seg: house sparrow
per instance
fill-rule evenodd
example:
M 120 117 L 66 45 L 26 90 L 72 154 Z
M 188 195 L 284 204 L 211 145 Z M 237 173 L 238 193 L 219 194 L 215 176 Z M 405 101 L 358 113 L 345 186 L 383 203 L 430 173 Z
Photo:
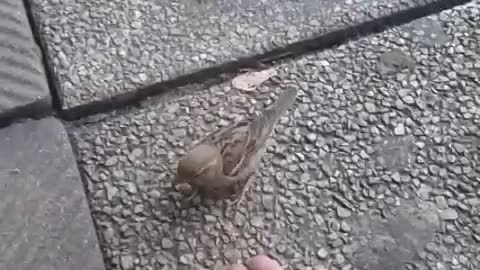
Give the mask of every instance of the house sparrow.
M 199 189 L 212 191 L 225 189 L 237 183 L 245 181 L 244 185 L 240 192 L 237 192 L 238 198 L 233 202 L 238 203 L 243 197 L 245 192 L 266 148 L 266 142 L 272 133 L 275 125 L 281 115 L 285 112 L 294 104 L 298 91 L 293 88 L 289 88 L 282 93 L 276 102 L 259 116 L 251 119 L 244 119 L 228 127 L 216 131 L 210 134 L 198 142 L 189 153 L 179 160 L 176 174 L 174 182 L 174 186 L 183 189 L 189 186 L 193 192 L 187 200 L 191 199 L 198 193 Z

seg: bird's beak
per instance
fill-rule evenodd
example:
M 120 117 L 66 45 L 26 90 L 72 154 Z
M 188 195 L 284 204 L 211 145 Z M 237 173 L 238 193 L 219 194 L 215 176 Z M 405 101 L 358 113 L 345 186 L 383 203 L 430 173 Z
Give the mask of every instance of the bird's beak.
M 190 194 L 193 190 L 193 186 L 187 183 L 182 183 L 175 186 L 175 190 L 176 190 L 185 195 Z
M 184 179 L 180 178 L 177 176 L 175 176 L 175 178 L 172 184 L 173 189 L 180 192 L 184 194 L 187 194 L 191 192 L 193 188 L 192 185 L 188 184 Z

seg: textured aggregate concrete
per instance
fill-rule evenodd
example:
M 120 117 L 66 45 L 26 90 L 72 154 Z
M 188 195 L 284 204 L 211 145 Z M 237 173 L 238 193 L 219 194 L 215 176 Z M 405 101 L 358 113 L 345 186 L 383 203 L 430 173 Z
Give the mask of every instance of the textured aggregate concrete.
M 342 269 L 394 270 L 404 266 L 408 269 L 478 269 L 480 265 L 480 159 L 480 82 L 479 78 L 480 4 L 477 2 L 440 13 L 382 33 L 278 65 L 280 85 L 270 82 L 251 95 L 243 94 L 226 83 L 199 91 L 200 85 L 186 87 L 171 95 L 152 100 L 141 107 L 79 121 L 69 129 L 78 149 L 78 160 L 88 183 L 87 191 L 102 240 L 102 247 L 110 269 L 190 269 L 194 266 L 207 268 L 265 252 L 294 267 L 330 264 Z M 272 146 L 268 149 L 255 181 L 239 209 L 226 208 L 223 201 L 196 201 L 196 207 L 181 206 L 178 195 L 170 187 L 177 160 L 193 141 L 220 126 L 224 126 L 269 104 L 286 84 L 296 84 L 301 91 L 293 112 L 281 118 Z
M 202 1 L 201 5 L 192 0 L 109 1 L 63 1 L 31 0 L 33 12 L 36 16 L 41 34 L 48 44 L 48 55 L 54 65 L 54 70 L 59 82 L 59 90 L 64 100 L 64 108 L 69 108 L 130 91 L 154 82 L 164 81 L 186 73 L 243 57 L 265 52 L 327 31 L 331 31 L 340 27 L 349 26 L 396 11 L 424 3 L 426 1 L 402 0 L 360 1 L 356 0 L 328 1 L 307 0 L 295 1 L 259 1 L 245 0 L 241 1 L 219 0 Z
M 16 118 L 28 116 L 39 116 L 51 111 L 51 99 L 45 74 L 42 64 L 42 57 L 41 52 L 34 40 L 26 13 L 22 1 L 10 0 L 4 0 L 0 2 L 0 124 L 4 121 L 9 121 Z
M 0 269 L 14 269 L 23 270 L 46 269 L 96 270 L 105 269 L 92 220 L 78 170 L 65 129 L 58 120 L 50 118 L 14 124 L 0 130 Z

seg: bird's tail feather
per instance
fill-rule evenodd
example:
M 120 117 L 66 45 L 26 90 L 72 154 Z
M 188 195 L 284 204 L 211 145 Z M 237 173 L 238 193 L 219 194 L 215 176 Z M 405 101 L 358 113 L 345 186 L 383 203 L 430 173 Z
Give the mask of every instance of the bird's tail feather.
M 297 88 L 290 87 L 283 92 L 272 106 L 264 111 L 261 117 L 264 118 L 264 122 L 273 124 L 295 103 L 298 92 Z
M 273 105 L 269 108 L 262 112 L 262 114 L 256 119 L 255 119 L 251 125 L 251 135 L 257 138 L 259 143 L 263 143 L 262 141 L 267 139 L 267 138 L 272 131 L 278 120 L 295 102 L 297 96 L 298 90 L 292 87 L 284 91 Z

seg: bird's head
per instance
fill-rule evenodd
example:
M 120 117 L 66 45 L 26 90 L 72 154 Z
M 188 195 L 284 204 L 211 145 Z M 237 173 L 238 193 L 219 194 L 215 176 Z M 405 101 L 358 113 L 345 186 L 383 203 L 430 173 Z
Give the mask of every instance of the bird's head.
M 221 170 L 223 169 L 222 157 L 219 150 L 214 145 L 202 144 L 194 148 L 181 159 L 179 160 L 176 175 L 174 181 L 174 186 L 184 190 L 189 185 L 196 184 L 199 180 L 201 176 L 213 176 Z

